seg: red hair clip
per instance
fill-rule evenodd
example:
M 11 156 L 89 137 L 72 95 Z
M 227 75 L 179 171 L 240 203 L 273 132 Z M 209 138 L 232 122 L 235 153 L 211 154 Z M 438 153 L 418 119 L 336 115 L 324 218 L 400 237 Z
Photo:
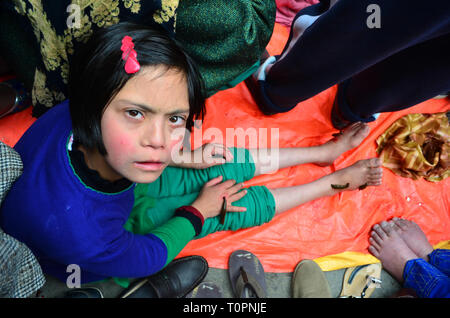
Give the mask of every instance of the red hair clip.
M 122 44 L 121 48 L 122 54 L 122 58 L 125 62 L 125 69 L 126 73 L 130 74 L 138 72 L 140 68 L 140 64 L 137 60 L 137 54 L 135 50 L 134 49 L 134 43 L 132 42 L 132 38 L 129 36 L 124 36 L 122 40 Z

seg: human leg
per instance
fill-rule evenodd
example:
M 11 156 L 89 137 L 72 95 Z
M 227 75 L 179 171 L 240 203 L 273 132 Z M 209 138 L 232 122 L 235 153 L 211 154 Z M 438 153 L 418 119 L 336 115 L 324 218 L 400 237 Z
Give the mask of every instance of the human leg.
M 414 253 L 435 267 L 448 276 L 450 276 L 450 250 L 440 249 L 434 250 L 433 246 L 429 242 L 425 234 L 415 222 L 409 220 L 398 218 L 394 218 L 389 222 L 395 225 L 397 231 L 402 238 Z
M 398 111 L 415 105 L 450 90 L 450 63 L 446 54 L 450 49 L 450 32 L 449 34 L 423 42 L 399 52 L 372 66 L 340 84 L 338 88 L 338 92 L 332 113 L 333 125 L 339 129 L 343 126 L 337 124 L 335 118 L 339 117 L 338 121 L 350 123 L 356 121 L 368 122 L 376 119 L 372 116 L 377 113 Z
M 409 247 L 418 257 L 422 258 L 426 261 L 428 261 L 428 255 L 433 251 L 433 247 L 429 242 L 425 234 L 415 222 L 404 219 L 397 218 L 393 218 L 389 223 L 391 224 L 403 240 Z
M 294 44 L 288 43 L 285 47 L 291 47 L 288 53 L 273 64 L 267 73 L 265 80 L 258 82 L 258 93 L 261 103 L 260 107 L 270 113 L 284 112 L 290 110 L 303 100 L 311 97 L 320 92 L 357 74 L 396 53 L 418 44 L 449 33 L 450 24 L 447 15 L 450 3 L 443 1 L 435 1 L 427 5 L 427 10 L 416 10 L 424 4 L 417 0 L 412 1 L 366 0 L 357 2 L 344 0 L 340 0 L 305 30 Z M 367 20 L 370 14 L 367 10 L 370 5 L 378 5 L 380 12 L 381 28 L 370 28 L 367 24 Z
M 311 162 L 323 164 L 330 164 L 343 153 L 359 145 L 369 132 L 368 126 L 361 123 L 356 123 L 343 131 L 341 135 L 320 146 L 304 148 L 288 148 L 278 149 L 276 158 L 272 157 L 269 152 L 256 149 L 249 150 L 232 148 L 234 162 L 212 167 L 205 169 L 185 169 L 173 167 L 167 167 L 160 178 L 151 184 L 136 186 L 135 195 L 135 207 L 130 218 L 136 220 L 128 222 L 146 226 L 138 232 L 145 233 L 148 229 L 162 224 L 172 217 L 175 209 L 183 205 L 190 205 L 197 197 L 203 185 L 211 179 L 222 175 L 224 180 L 233 179 L 237 182 L 243 182 L 262 173 L 267 162 L 273 160 L 279 160 L 278 165 L 274 166 L 275 170 L 286 167 Z M 264 186 L 252 187 L 247 188 L 248 193 L 241 199 L 232 204 L 236 206 L 243 206 L 247 208 L 246 213 L 228 213 L 223 225 L 219 223 L 220 217 L 206 220 L 201 236 L 220 230 L 234 230 L 262 224 L 269 221 L 276 211 L 281 212 L 286 210 L 286 206 L 293 207 L 322 196 L 335 194 L 340 191 L 331 188 L 330 184 L 344 184 L 349 183 L 349 189 L 353 189 L 366 183 L 370 185 L 378 185 L 381 179 L 381 168 L 377 160 L 367 160 L 306 185 L 270 190 Z
M 273 172 L 279 169 L 309 163 L 315 163 L 322 166 L 330 165 L 340 156 L 344 153 L 358 146 L 367 136 L 369 132 L 369 128 L 366 124 L 360 123 L 355 123 L 345 129 L 336 137 L 322 145 L 307 147 L 299 147 L 272 149 L 248 149 L 253 159 L 255 167 L 255 176 L 265 173 Z
M 404 287 L 413 289 L 419 297 L 433 298 L 436 297 L 450 297 L 450 278 L 437 268 L 415 254 L 402 237 L 403 230 L 393 222 L 388 222 L 384 221 L 374 226 L 369 241 L 370 242 L 369 251 L 381 261 L 383 268 L 393 275 Z M 417 233 L 413 236 L 411 231 L 408 237 L 411 239 L 417 238 Z M 424 252 L 421 248 L 419 252 Z
M 449 277 L 443 273 L 437 268 L 424 260 L 419 258 L 408 261 L 405 265 L 403 275 L 404 281 L 403 286 L 409 289 L 413 289 L 420 298 L 450 298 L 450 277 Z
M 276 203 L 276 214 L 278 214 L 310 201 L 327 196 L 331 196 L 343 191 L 348 191 L 355 190 L 361 187 L 370 186 L 377 186 L 381 184 L 382 176 L 382 170 L 380 160 L 376 158 L 361 160 L 350 166 L 323 177 L 310 183 L 294 186 L 282 188 L 270 189 Z
M 398 233 L 389 223 L 384 221 L 379 224 L 374 225 L 373 230 L 369 239 L 370 245 L 368 251 L 381 261 L 383 268 L 389 272 L 392 276 L 400 282 L 403 282 L 403 274 L 406 263 L 411 260 L 420 258 L 411 250 Z
M 429 263 L 440 270 L 443 273 L 450 277 L 450 250 L 446 249 L 436 249 L 428 255 L 429 257 Z

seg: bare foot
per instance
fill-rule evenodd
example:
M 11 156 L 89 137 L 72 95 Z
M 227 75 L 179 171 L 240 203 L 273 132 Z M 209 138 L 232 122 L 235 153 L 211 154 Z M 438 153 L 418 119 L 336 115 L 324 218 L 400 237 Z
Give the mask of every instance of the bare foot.
M 377 158 L 361 160 L 346 168 L 339 170 L 330 175 L 331 188 L 338 190 L 340 189 L 344 190 L 353 190 L 357 189 L 362 186 L 378 186 L 382 184 L 382 179 L 383 171 L 381 167 L 381 160 Z
M 368 251 L 381 261 L 383 268 L 391 274 L 396 279 L 400 282 L 403 282 L 403 272 L 405 265 L 409 260 L 419 258 L 408 246 L 399 235 L 388 222 L 384 221 L 374 226 L 369 239 L 370 245 Z
M 389 223 L 394 224 L 394 228 L 400 236 L 405 242 L 408 246 L 418 257 L 422 258 L 428 262 L 428 255 L 434 250 L 432 245 L 429 242 L 426 236 L 419 226 L 415 222 L 404 219 L 397 218 L 393 218 Z
M 364 123 L 360 122 L 356 122 L 351 125 L 343 130 L 340 134 L 331 140 L 321 146 L 324 152 L 324 160 L 317 164 L 321 166 L 326 166 L 330 165 L 340 156 L 344 153 L 360 145 L 363 140 L 368 136 L 370 129 L 368 125 Z

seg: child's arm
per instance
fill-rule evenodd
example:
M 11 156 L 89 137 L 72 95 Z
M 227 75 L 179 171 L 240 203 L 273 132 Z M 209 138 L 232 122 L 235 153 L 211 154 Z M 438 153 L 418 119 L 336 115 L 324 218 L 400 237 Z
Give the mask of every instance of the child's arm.
M 180 167 L 185 168 L 200 169 L 204 169 L 213 166 L 223 164 L 227 162 L 231 162 L 233 160 L 233 156 L 231 152 L 228 148 L 221 144 L 215 143 L 207 143 L 196 149 L 192 151 L 186 150 L 182 150 L 178 153 L 172 156 L 170 166 Z
M 247 193 L 242 188 L 242 183 L 236 183 L 233 179 L 222 182 L 223 178 L 219 176 L 211 180 L 205 184 L 197 198 L 190 206 L 180 207 L 168 221 L 145 234 L 134 234 L 120 225 L 120 218 L 116 218 L 110 214 L 104 216 L 108 219 L 101 220 L 102 225 L 113 222 L 117 225 L 106 230 L 101 236 L 105 245 L 99 244 L 99 249 L 88 259 L 79 265 L 87 271 L 110 277 L 138 277 L 150 275 L 160 270 L 176 257 L 183 248 L 196 236 L 200 234 L 205 219 L 216 217 L 222 211 L 223 197 L 227 199 L 226 212 L 243 212 L 247 208 L 230 205 L 240 199 Z

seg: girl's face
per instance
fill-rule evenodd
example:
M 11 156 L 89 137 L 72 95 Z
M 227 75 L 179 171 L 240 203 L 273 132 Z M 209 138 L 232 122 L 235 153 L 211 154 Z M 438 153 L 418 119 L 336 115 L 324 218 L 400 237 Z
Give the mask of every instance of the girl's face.
M 104 175 L 108 175 L 109 180 L 119 179 L 124 177 L 133 182 L 142 183 L 150 183 L 156 180 L 170 161 L 172 151 L 180 150 L 182 140 L 184 136 L 184 129 L 189 115 L 189 103 L 187 83 L 184 73 L 175 69 L 166 70 L 162 67 L 147 67 L 127 82 L 106 108 L 101 121 L 101 127 L 104 145 L 107 152 L 105 158 Z M 177 129 L 177 134 L 172 133 Z M 182 135 L 178 132 L 182 130 Z

